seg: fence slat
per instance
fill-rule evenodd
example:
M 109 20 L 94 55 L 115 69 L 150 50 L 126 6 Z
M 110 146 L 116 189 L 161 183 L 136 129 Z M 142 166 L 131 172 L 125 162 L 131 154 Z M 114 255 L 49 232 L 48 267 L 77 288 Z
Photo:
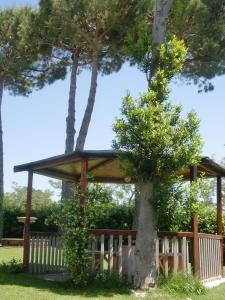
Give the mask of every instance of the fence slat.
M 163 255 L 164 253 L 163 262 L 164 267 L 163 270 L 164 268 L 164 273 L 165 277 L 168 277 L 168 262 L 169 246 L 169 241 L 167 237 L 164 237 L 163 240 L 164 247 L 162 248 L 164 248 L 164 252 Z
M 35 251 L 36 249 L 35 253 L 36 251 L 35 260 L 35 273 L 39 273 L 39 238 L 37 235 L 36 242 L 36 247 Z
M 132 260 L 131 262 L 132 258 L 132 237 L 130 234 L 128 237 L 128 260 L 127 258 L 128 268 L 127 270 L 128 274 L 128 281 L 131 282 L 132 280 L 132 269 L 131 271 L 132 264 Z
M 157 236 L 156 241 L 156 269 L 158 275 L 159 273 L 159 239 Z
M 47 255 L 47 262 L 48 260 L 47 265 L 47 271 L 51 271 L 51 236 L 49 236 L 47 237 L 48 241 L 47 250 L 48 248 Z
M 220 244 L 220 238 L 216 239 L 215 237 L 209 236 L 205 237 L 203 236 L 199 238 L 199 244 L 200 266 L 200 270 L 199 275 L 201 280 L 205 282 L 208 281 L 221 278 L 221 269 L 220 265 L 221 259 L 220 247 L 217 246 Z
M 173 237 L 173 265 L 174 263 L 173 267 L 173 271 L 175 274 L 178 270 L 178 239 L 175 237 Z
M 108 266 L 109 274 L 111 275 L 113 271 L 113 235 L 110 235 L 109 240 L 109 245 L 108 250 L 109 248 L 109 259 Z
M 100 248 L 101 246 L 100 251 L 100 272 L 104 272 L 104 234 L 101 234 L 101 244 Z
M 43 259 L 43 272 L 46 272 L 46 268 L 47 254 L 47 238 L 46 237 L 42 237 L 44 238 L 43 243 L 44 243 L 43 248 L 43 256 L 44 254 Z
M 31 238 L 30 248 L 31 246 L 30 255 L 31 255 L 30 258 L 30 272 L 33 273 L 34 273 L 34 258 L 35 242 L 35 238 L 33 235 Z
M 57 251 L 57 237 L 55 237 L 54 244 L 55 242 L 54 247 L 54 272 L 58 271 L 57 270 L 57 260 L 58 256 Z
M 184 273 L 187 272 L 187 241 L 186 237 L 183 237 L 182 240 L 182 270 Z
M 118 251 L 118 255 L 119 267 L 118 265 L 119 269 L 118 270 L 120 278 L 122 275 L 122 250 L 123 236 L 121 235 L 119 235 L 119 240 Z

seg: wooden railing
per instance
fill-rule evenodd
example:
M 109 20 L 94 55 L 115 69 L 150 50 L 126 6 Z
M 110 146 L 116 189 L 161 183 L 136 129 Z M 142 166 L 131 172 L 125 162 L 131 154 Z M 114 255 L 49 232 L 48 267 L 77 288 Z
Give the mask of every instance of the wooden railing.
M 222 278 L 222 252 L 221 250 L 222 236 L 217 235 L 213 235 L 199 234 L 199 276 L 202 281 L 208 281 Z
M 163 274 L 167 277 L 169 273 L 183 272 L 191 272 L 189 257 L 189 253 L 190 241 L 189 232 L 159 232 L 157 241 L 156 242 L 156 250 L 157 266 L 158 272 Z
M 34 232 L 30 234 L 30 246 L 29 269 L 29 273 L 52 273 L 64 271 L 66 270 L 66 266 L 64 257 L 63 248 L 61 242 L 60 235 L 57 233 L 52 233 Z
M 91 252 L 92 258 L 92 271 L 96 272 L 97 271 L 103 272 L 108 269 L 109 274 L 115 273 L 121 276 L 126 276 L 131 282 L 134 269 L 134 265 L 133 261 L 134 253 L 134 249 L 136 237 L 136 231 L 130 230 L 107 230 L 104 229 L 100 230 L 90 230 L 90 232 L 94 237 L 92 244 Z
M 98 229 L 94 230 L 90 230 L 90 234 L 94 236 L 92 244 L 88 250 L 92 258 L 92 265 L 91 267 L 93 272 L 103 272 L 107 271 L 111 274 L 114 273 L 120 276 L 126 276 L 131 282 L 135 270 L 134 263 L 134 255 L 136 239 L 136 231 L 132 230 L 119 230 Z M 193 232 L 159 232 L 156 242 L 156 263 L 158 272 L 162 273 L 166 276 L 172 272 L 191 272 L 193 266 L 191 253 L 193 249 Z M 32 273 L 61 272 L 67 270 L 62 245 L 59 233 L 43 233 L 37 232 L 35 233 L 30 233 L 30 250 L 29 271 Z M 221 244 L 222 236 L 216 235 L 198 233 L 199 245 L 199 278 L 204 281 L 221 278 L 222 274 Z

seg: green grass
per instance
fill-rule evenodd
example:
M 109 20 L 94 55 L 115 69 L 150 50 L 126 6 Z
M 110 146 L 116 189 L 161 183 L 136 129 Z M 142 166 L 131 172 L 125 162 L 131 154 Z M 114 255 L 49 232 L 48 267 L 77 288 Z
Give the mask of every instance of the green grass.
M 20 259 L 22 260 L 23 251 L 23 247 L 0 247 L 0 264 L 3 260 L 4 262 L 8 262 L 13 258 Z
M 115 289 L 117 288 L 106 289 L 102 287 L 92 287 L 84 289 L 74 290 L 70 288 L 66 288 L 63 283 L 50 282 L 25 274 L 10 274 L 0 273 L 0 285 L 1 295 L 0 299 L 9 300 L 13 299 L 24 300 L 30 299 L 41 300 L 77 300 L 94 299 L 105 300 L 127 300 L 142 299 L 129 294 L 128 289 Z M 166 300 L 173 300 L 175 299 L 184 300 L 188 298 L 192 300 L 225 300 L 225 284 L 218 287 L 210 290 L 209 290 L 207 294 L 203 296 L 175 297 L 169 296 L 159 289 L 154 291 L 143 299 L 149 300 L 151 299 Z
M 149 300 L 153 299 L 162 300 L 184 300 L 188 298 L 192 300 L 225 300 L 225 284 L 213 289 L 208 290 L 207 294 L 202 296 L 176 297 L 169 296 L 164 290 L 156 289 L 144 298 L 138 298 L 130 294 L 130 291 L 126 288 L 118 288 L 112 287 L 110 288 L 93 286 L 83 289 L 73 289 L 66 287 L 64 283 L 49 282 L 27 274 L 16 274 L 0 273 L 0 300 L 11 300 L 15 299 L 22 300 L 61 300 L 80 300 L 91 299 L 108 300 L 125 300 L 144 299 Z M 0 261 L 8 261 L 14 257 L 18 259 L 22 259 L 22 248 L 4 247 L 0 249 Z

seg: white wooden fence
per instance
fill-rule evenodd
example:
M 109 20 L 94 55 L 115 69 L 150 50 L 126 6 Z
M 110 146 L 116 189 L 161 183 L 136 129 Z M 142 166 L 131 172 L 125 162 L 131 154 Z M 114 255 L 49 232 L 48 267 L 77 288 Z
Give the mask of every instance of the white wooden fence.
M 159 237 L 156 243 L 156 248 L 157 268 L 159 273 L 163 273 L 167 277 L 169 273 L 174 272 L 174 273 L 178 272 L 190 272 L 189 261 L 189 241 L 186 236 L 181 237 L 177 236 L 167 236 L 165 232 L 164 234 L 160 233 L 161 237 Z
M 103 272 L 107 271 L 111 274 L 114 273 L 120 276 L 124 276 L 131 281 L 134 273 L 134 254 L 136 238 L 136 231 L 128 230 L 90 230 L 90 234 L 95 235 L 90 249 L 88 250 L 92 258 L 92 265 L 91 267 L 93 272 Z M 191 240 L 194 234 L 190 232 L 160 232 L 156 241 L 156 263 L 158 272 L 162 273 L 166 276 L 172 272 L 191 272 Z M 30 253 L 29 272 L 38 274 L 43 273 L 54 273 L 68 270 L 67 269 L 62 246 L 60 239 L 60 235 L 56 233 L 39 233 L 30 233 Z M 199 278 L 204 281 L 221 278 L 222 274 L 221 245 L 221 237 L 215 235 L 199 234 Z
M 136 231 L 128 230 L 90 230 L 90 233 L 95 236 L 92 245 L 91 253 L 92 257 L 92 272 L 97 272 L 95 271 L 102 272 L 108 270 L 109 274 L 115 273 L 121 276 L 126 276 L 128 280 L 132 281 L 132 277 L 134 270 L 134 265 L 133 258 L 134 250 L 136 235 Z
M 49 233 L 35 232 L 30 234 L 30 248 L 29 271 L 31 273 L 51 273 L 65 271 L 66 267 L 64 257 L 63 248 L 60 239 L 60 235 L 57 233 Z
M 199 234 L 199 276 L 202 281 L 209 281 L 222 278 L 222 258 L 221 239 L 220 237 L 215 235 Z

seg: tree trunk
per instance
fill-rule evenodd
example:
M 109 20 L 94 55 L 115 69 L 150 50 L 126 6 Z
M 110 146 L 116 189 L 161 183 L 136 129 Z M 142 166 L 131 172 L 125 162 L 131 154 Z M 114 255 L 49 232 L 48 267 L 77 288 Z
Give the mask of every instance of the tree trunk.
M 149 85 L 151 80 L 151 79 L 154 75 L 157 68 L 157 60 L 155 60 L 156 54 L 157 54 L 158 46 L 164 43 L 166 38 L 166 26 L 169 13 L 171 7 L 173 2 L 173 0 L 155 0 L 154 11 L 153 23 L 152 32 L 152 57 L 153 57 L 151 65 L 150 75 L 149 80 Z
M 159 45 L 160 45 L 165 42 L 166 36 L 166 27 L 167 21 L 169 14 L 169 12 L 173 2 L 173 0 L 155 0 L 154 9 L 153 25 L 152 32 L 152 59 L 149 78 L 148 77 L 149 90 L 151 87 L 151 80 L 155 73 L 157 69 L 157 53 Z M 138 214 L 139 206 L 138 197 L 135 197 L 135 210 L 133 220 L 133 226 L 134 230 L 137 225 L 138 221 L 137 212 Z
M 68 104 L 68 114 L 66 120 L 66 132 L 65 151 L 65 155 L 74 151 L 74 147 L 75 133 L 76 133 L 75 128 L 75 108 L 76 88 L 77 74 L 79 58 L 79 50 L 77 50 L 73 55 L 72 59 L 73 59 L 71 72 L 70 85 L 69 97 Z M 68 198 L 72 197 L 73 193 L 72 190 L 73 190 L 71 184 L 67 182 L 63 182 L 62 187 L 62 198 Z
M 97 86 L 98 66 L 98 58 L 96 54 L 95 53 L 94 58 L 92 65 L 91 84 L 89 92 L 89 95 L 87 104 L 85 112 L 77 140 L 76 145 L 76 151 L 81 151 L 84 149 L 84 145 L 86 140 L 88 130 L 91 119 L 92 114 L 95 101 L 96 92 Z
M 3 161 L 3 139 L 2 120 L 2 108 L 3 90 L 4 84 L 2 79 L 0 77 L 0 247 L 2 243 L 3 231 L 3 204 L 4 186 L 4 181 L 3 183 L 4 178 Z
M 138 218 L 140 206 L 140 200 L 139 202 L 140 198 L 139 200 L 140 197 L 139 196 L 140 188 L 138 184 L 135 184 L 135 199 L 134 197 L 135 205 L 133 218 L 132 227 L 133 230 L 137 230 L 138 224 Z
M 156 278 L 157 274 L 156 269 L 156 242 L 157 234 L 156 217 L 156 213 L 154 208 L 151 202 L 153 191 L 153 184 L 149 182 L 140 184 L 140 191 L 139 196 L 140 206 L 138 211 L 138 215 L 137 234 L 136 243 L 134 255 L 135 271 L 134 276 L 134 287 L 142 289 L 146 289 L 150 287 L 154 287 L 156 283 Z

